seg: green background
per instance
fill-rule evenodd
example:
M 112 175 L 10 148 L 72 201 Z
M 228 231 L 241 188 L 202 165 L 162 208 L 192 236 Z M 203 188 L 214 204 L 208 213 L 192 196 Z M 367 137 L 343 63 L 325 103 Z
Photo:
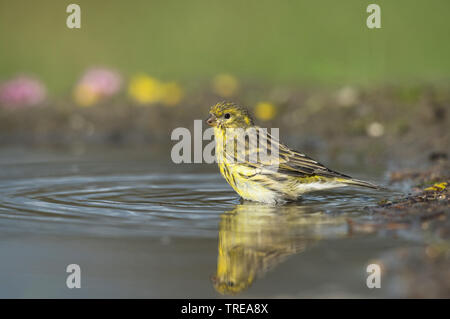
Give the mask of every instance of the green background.
M 288 1 L 244 0 L 167 0 L 163 1 L 83 0 L 72 1 L 50 0 L 0 0 L 0 81 L 18 73 L 29 73 L 37 75 L 48 85 L 51 91 L 63 92 L 69 90 L 84 69 L 93 65 L 102 65 L 116 68 L 127 75 L 145 72 L 165 80 L 195 81 L 208 78 L 218 73 L 229 72 L 245 79 L 274 83 L 291 83 L 328 85 L 354 83 L 365 85 L 384 83 L 396 83 L 448 81 L 450 73 L 450 0 L 413 1 L 409 0 L 373 1 L 350 0 Z M 66 6 L 75 2 L 81 6 L 82 28 L 77 31 L 66 28 Z M 367 29 L 366 24 L 366 8 L 371 2 L 381 5 L 382 29 Z

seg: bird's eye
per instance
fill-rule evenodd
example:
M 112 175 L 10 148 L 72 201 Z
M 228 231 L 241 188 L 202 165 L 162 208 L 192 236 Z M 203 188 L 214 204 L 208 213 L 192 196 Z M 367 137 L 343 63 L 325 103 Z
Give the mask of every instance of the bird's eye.
M 230 113 L 226 113 L 224 116 L 225 119 L 229 119 L 231 117 Z

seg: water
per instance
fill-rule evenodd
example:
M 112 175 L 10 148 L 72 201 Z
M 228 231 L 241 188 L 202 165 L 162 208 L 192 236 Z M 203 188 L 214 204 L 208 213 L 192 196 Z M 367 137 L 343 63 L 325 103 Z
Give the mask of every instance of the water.
M 355 235 L 350 232 L 347 221 L 371 218 L 367 208 L 390 193 L 349 189 L 309 194 L 301 203 L 279 206 L 271 206 L 241 201 L 221 177 L 215 165 L 173 165 L 164 151 L 134 150 L 111 149 L 67 151 L 0 149 L 0 297 L 130 297 L 145 298 L 160 297 L 201 298 L 234 296 L 245 297 L 367 297 L 391 296 L 388 289 L 368 289 L 366 285 L 366 266 L 394 248 L 421 245 L 415 241 L 400 237 L 373 235 Z M 66 288 L 66 266 L 78 263 L 82 272 L 82 289 Z M 347 173 L 382 183 L 383 174 L 380 170 L 368 176 L 355 168 Z

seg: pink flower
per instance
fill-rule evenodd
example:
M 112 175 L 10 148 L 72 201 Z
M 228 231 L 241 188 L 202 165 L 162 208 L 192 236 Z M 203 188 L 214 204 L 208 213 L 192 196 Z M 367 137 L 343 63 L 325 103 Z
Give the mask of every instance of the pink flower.
M 45 99 L 46 95 L 46 88 L 41 82 L 34 78 L 26 76 L 18 76 L 10 80 L 6 81 L 0 85 L 0 104 L 4 105 L 8 107 L 15 107 L 34 106 L 39 104 Z
M 122 80 L 120 75 L 116 71 L 105 69 L 98 68 L 94 68 L 89 70 L 84 74 L 80 80 L 80 84 L 90 87 L 94 91 L 99 94 L 103 96 L 111 96 L 117 93 L 120 89 L 122 84 Z
M 122 79 L 119 73 L 112 70 L 101 68 L 92 68 L 85 72 L 77 84 L 74 90 L 74 98 L 77 103 L 82 106 L 89 106 L 93 105 L 104 98 L 112 96 L 120 91 L 122 84 Z

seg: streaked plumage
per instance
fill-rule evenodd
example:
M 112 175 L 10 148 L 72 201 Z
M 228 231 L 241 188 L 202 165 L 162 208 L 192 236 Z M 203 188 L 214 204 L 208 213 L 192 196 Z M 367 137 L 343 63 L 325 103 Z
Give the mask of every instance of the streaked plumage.
M 247 110 L 235 104 L 222 102 L 213 106 L 210 111 L 210 116 L 207 123 L 214 128 L 217 161 L 221 173 L 234 190 L 244 199 L 268 203 L 279 203 L 298 200 L 302 194 L 310 191 L 327 189 L 351 185 L 373 188 L 379 188 L 376 185 L 356 179 L 329 169 L 323 165 L 301 153 L 290 149 L 268 133 L 255 126 L 253 121 Z M 278 148 L 278 157 L 265 156 L 274 147 Z M 245 134 L 256 134 L 256 139 L 244 138 Z M 233 143 L 233 147 L 228 143 Z

